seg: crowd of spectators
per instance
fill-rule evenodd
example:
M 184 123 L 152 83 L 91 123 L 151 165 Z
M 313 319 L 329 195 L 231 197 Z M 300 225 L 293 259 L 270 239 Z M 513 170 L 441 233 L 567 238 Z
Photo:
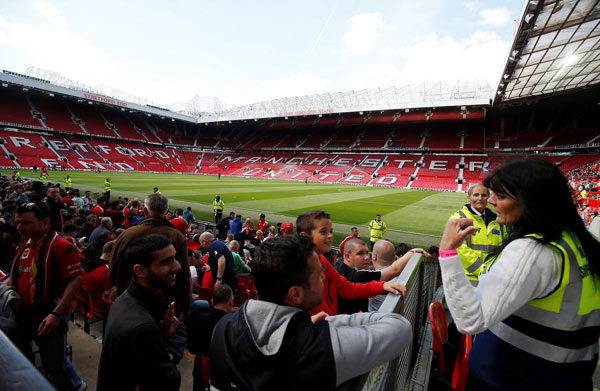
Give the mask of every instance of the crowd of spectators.
M 196 221 L 191 208 L 170 210 L 168 198 L 156 189 L 143 200 L 122 197 L 110 198 L 110 190 L 96 194 L 73 187 L 66 191 L 59 184 L 1 177 L 0 182 L 2 248 L 0 269 L 7 272 L 5 282 L 16 289 L 24 302 L 18 320 L 20 334 L 14 341 L 31 359 L 31 342 L 36 341 L 49 379 L 57 389 L 82 390 L 87 388 L 65 355 L 65 338 L 72 299 L 81 288 L 88 295 L 100 295 L 112 304 L 104 334 L 97 389 L 179 389 L 181 377 L 177 366 L 187 348 L 200 364 L 194 366 L 194 390 L 208 389 L 206 370 L 210 365 L 211 383 L 221 389 L 330 389 L 351 384 L 357 377 L 401 354 L 412 339 L 410 323 L 400 315 L 377 312 L 387 294 L 406 295 L 406 288 L 395 281 L 415 252 L 423 254 L 429 262 L 439 262 L 439 248 L 432 246 L 426 250 L 403 243 L 396 244 L 384 237 L 367 245 L 354 226 L 340 245 L 339 254 L 333 246 L 332 217 L 325 211 L 304 212 L 294 222 L 269 223 L 265 214 L 246 216 L 222 209 L 213 226 Z M 569 182 L 575 194 L 586 200 L 598 190 L 600 165 L 596 163 L 570 173 Z M 215 227 L 201 231 L 200 225 Z
M 566 175 L 580 216 L 588 227 L 594 219 L 600 212 L 600 161 L 596 161 L 573 170 Z
M 300 216 L 295 226 L 291 221 L 270 224 L 263 212 L 254 218 L 230 212 L 217 221 L 214 231 L 201 231 L 190 208 L 170 210 L 166 196 L 155 190 L 143 200 L 129 199 L 107 191 L 93 194 L 71 185 L 68 190 L 48 178 L 46 184 L 18 177 L 0 179 L 0 197 L 3 201 L 0 228 L 3 235 L 0 268 L 7 276 L 5 282 L 14 287 L 27 302 L 19 318 L 21 326 L 26 323 L 31 332 L 15 341 L 25 354 L 33 340 L 38 344 L 49 379 L 59 389 L 86 389 L 86 384 L 77 374 L 65 354 L 64 342 L 72 303 L 78 291 L 113 302 L 106 326 L 97 389 L 111 389 L 116 386 L 115 379 L 133 389 L 138 386 L 159 384 L 166 389 L 177 389 L 180 381 L 177 364 L 182 357 L 184 345 L 200 356 L 209 354 L 211 331 L 223 315 L 233 310 L 234 296 L 238 306 L 258 294 L 269 297 L 267 284 L 253 283 L 261 268 L 259 252 L 263 243 L 272 241 L 275 250 L 282 246 L 282 237 L 289 237 L 293 246 L 298 246 L 298 235 L 312 239 L 314 250 L 320 266 L 313 271 L 325 281 L 325 292 L 311 298 L 311 303 L 325 303 L 317 306 L 295 299 L 292 307 L 302 308 L 312 322 L 326 322 L 324 318 L 338 314 L 337 296 L 365 304 L 360 309 L 366 311 L 367 299 L 387 292 L 402 293 L 404 288 L 388 281 L 392 274 L 371 283 L 355 284 L 338 274 L 333 266 L 331 229 L 321 234 L 323 226 L 331 226 L 330 216 L 324 212 Z M 407 334 L 371 360 L 369 365 L 386 361 L 399 354 L 410 338 L 409 328 Z M 342 376 L 330 377 L 327 382 L 345 381 L 369 369 L 363 367 L 360 373 L 350 370 Z M 387 324 L 407 328 L 406 321 L 398 317 Z M 52 348 L 47 348 L 41 336 L 54 335 Z M 134 336 L 136 341 L 146 341 L 142 346 L 123 338 L 123 332 Z M 125 362 L 136 362 L 135 368 L 120 373 Z M 198 389 L 206 385 L 194 370 L 195 383 Z M 202 289 L 211 291 L 211 296 L 199 301 Z M 46 297 L 33 293 L 35 288 L 48 290 Z M 375 326 L 366 337 L 376 337 L 381 334 Z M 301 282 L 304 273 L 283 283 Z M 37 262 L 47 252 L 51 263 Z M 396 276 L 403 266 L 396 262 L 393 269 Z M 240 287 L 250 293 L 240 301 Z M 44 280 L 35 271 L 43 268 Z M 298 260 L 307 267 L 308 258 Z M 334 300 L 323 300 L 333 293 Z M 298 272 L 298 268 L 288 270 L 292 274 Z M 282 260 L 274 252 L 273 259 Z M 329 367 L 326 375 L 333 376 Z M 269 261 L 263 254 L 262 262 Z

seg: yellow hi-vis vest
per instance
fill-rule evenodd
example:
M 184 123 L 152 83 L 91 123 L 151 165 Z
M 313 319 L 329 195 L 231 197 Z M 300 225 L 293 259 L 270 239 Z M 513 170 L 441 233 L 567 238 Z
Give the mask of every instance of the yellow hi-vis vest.
M 369 224 L 370 241 L 372 242 L 376 242 L 382 239 L 387 229 L 387 228 L 386 224 L 382 221 L 378 222 L 376 220 L 372 220 Z
M 107 181 L 105 181 L 104 184 L 104 191 L 106 192 L 111 191 L 111 182 Z
M 45 185 L 47 182 L 47 177 L 44 175 L 40 175 L 39 180 Z
M 598 341 L 600 325 L 600 276 L 591 273 L 588 261 L 577 237 L 571 231 L 563 231 L 560 241 L 547 244 L 562 257 L 562 274 L 560 284 L 547 296 L 529 301 L 508 318 L 489 329 L 496 336 L 506 342 L 524 351 L 549 361 L 560 363 L 569 363 L 592 360 L 598 353 Z M 482 272 L 482 276 L 492 268 L 496 260 L 487 262 Z M 525 235 L 535 240 L 542 239 L 539 235 Z
M 221 200 L 217 202 L 216 200 L 214 201 L 213 202 L 213 208 L 215 211 L 220 210 L 222 211 L 224 208 L 224 202 L 225 201 Z
M 72 187 L 72 179 L 70 178 L 65 178 L 64 182 L 65 188 L 68 187 Z
M 484 219 L 480 216 L 471 212 L 466 204 L 462 209 L 451 215 L 450 219 L 469 218 L 473 220 L 473 225 L 480 230 L 473 235 L 468 237 L 457 250 L 460 256 L 462 265 L 469 280 L 472 286 L 478 286 L 479 276 L 486 257 L 492 250 L 501 245 L 503 240 L 506 236 L 506 231 L 504 226 L 495 221 L 490 222 L 488 226 L 485 225 Z

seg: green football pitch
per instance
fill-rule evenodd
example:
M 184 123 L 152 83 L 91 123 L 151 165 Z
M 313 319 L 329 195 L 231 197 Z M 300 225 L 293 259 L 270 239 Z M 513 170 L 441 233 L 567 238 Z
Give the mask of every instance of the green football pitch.
M 450 215 L 466 202 L 464 194 L 434 191 L 312 183 L 248 178 L 223 177 L 219 180 L 214 176 L 183 174 L 163 174 L 107 172 L 102 173 L 70 171 L 74 188 L 98 194 L 103 190 L 104 178 L 109 177 L 112 183 L 111 196 L 138 197 L 142 199 L 156 187 L 169 198 L 171 208 L 192 206 L 195 218 L 213 222 L 212 205 L 215 195 L 219 194 L 225 203 L 225 213 L 232 211 L 257 220 L 260 212 L 264 212 L 271 224 L 288 220 L 294 222 L 297 215 L 305 211 L 320 209 L 331 213 L 334 224 L 335 245 L 348 235 L 352 226 L 357 225 L 362 239 L 368 239 L 367 224 L 379 213 L 389 229 L 385 237 L 396 243 L 403 242 L 416 246 L 438 245 L 445 223 Z M 63 184 L 66 173 L 51 171 L 49 181 Z M 25 177 L 37 178 L 38 174 L 23 169 L 20 174 Z M 12 171 L 3 169 L 2 174 L 10 176 Z

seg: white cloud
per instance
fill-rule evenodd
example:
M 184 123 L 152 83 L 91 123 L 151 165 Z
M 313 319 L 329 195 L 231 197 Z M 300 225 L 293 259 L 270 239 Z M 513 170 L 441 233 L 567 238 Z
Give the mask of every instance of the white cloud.
M 50 3 L 44 0 L 36 0 L 33 4 L 34 8 L 39 12 L 50 22 L 57 25 L 62 26 L 66 26 L 66 21 L 57 9 Z
M 474 2 L 472 1 L 468 1 L 470 2 L 465 2 L 464 5 L 466 8 L 471 9 L 475 6 Z
M 79 35 L 74 33 L 63 27 L 58 27 L 41 24 L 30 25 L 17 22 L 12 22 L 0 17 L 0 49 L 6 52 L 10 51 L 14 56 L 31 61 L 30 65 L 57 72 L 67 77 L 84 82 L 89 85 L 100 84 L 114 71 L 113 65 L 104 51 L 94 46 Z M 14 71 L 25 71 L 19 68 Z
M 344 38 L 347 50 L 351 53 L 356 54 L 367 53 L 381 34 L 381 30 L 383 26 L 383 21 L 381 13 L 364 12 L 355 15 L 350 18 L 351 25 L 349 30 L 345 33 Z
M 500 26 L 506 24 L 510 19 L 510 11 L 506 8 L 487 8 L 489 9 L 484 9 L 479 12 L 481 19 L 477 24 L 486 25 Z
M 494 32 L 477 31 L 469 38 L 459 40 L 446 36 L 439 36 L 434 33 L 425 36 L 413 44 L 401 47 L 392 61 L 382 60 L 368 65 L 372 74 L 378 76 L 378 85 L 402 84 L 429 81 L 437 81 L 462 79 L 466 80 L 481 79 L 487 80 L 493 87 L 498 80 L 510 43 L 509 41 L 504 41 Z M 403 64 L 399 66 L 395 64 Z

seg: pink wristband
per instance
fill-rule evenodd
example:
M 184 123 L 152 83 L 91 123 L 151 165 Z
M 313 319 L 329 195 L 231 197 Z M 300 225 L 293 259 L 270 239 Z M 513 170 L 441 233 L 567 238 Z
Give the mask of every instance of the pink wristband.
M 441 258 L 447 258 L 455 256 L 458 254 L 456 249 L 453 249 L 449 250 L 439 250 L 440 259 Z

